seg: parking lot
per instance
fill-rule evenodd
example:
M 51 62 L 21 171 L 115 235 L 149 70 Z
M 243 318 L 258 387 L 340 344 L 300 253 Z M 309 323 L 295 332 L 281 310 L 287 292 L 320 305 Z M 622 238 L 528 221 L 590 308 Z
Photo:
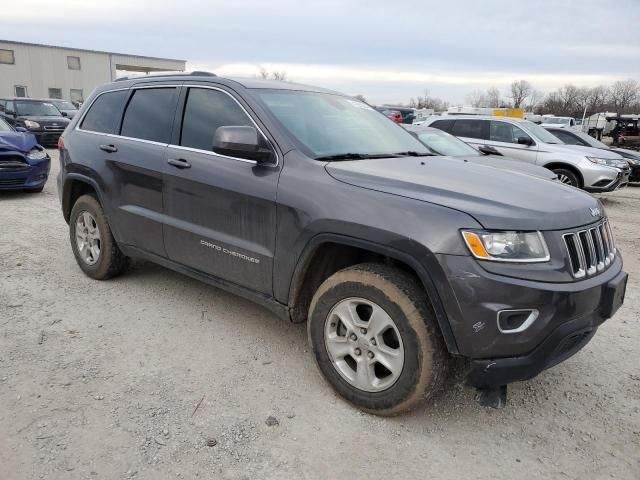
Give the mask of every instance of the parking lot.
M 626 303 L 616 316 L 604 324 L 590 344 L 575 356 L 531 381 L 510 386 L 508 407 L 498 411 L 478 406 L 473 389 L 452 384 L 433 401 L 410 414 L 388 419 L 366 415 L 343 402 L 322 379 L 307 348 L 306 326 L 286 324 L 267 311 L 243 299 L 152 264 L 136 261 L 125 275 L 107 282 L 92 281 L 80 271 L 71 253 L 67 226 L 60 211 L 55 180 L 58 171 L 57 152 L 52 150 L 52 172 L 43 194 L 0 193 L 0 479 L 13 479 L 316 478 L 501 478 L 640 479 L 640 351 L 638 344 L 640 305 L 640 186 L 601 196 L 630 275 Z

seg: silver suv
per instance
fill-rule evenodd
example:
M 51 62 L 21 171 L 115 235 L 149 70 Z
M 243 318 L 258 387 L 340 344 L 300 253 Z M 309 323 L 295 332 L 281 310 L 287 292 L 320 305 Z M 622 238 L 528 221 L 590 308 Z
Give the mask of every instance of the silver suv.
M 491 146 L 504 156 L 546 167 L 556 173 L 562 182 L 592 192 L 609 192 L 624 187 L 629 181 L 629 167 L 622 157 L 615 153 L 589 147 L 567 145 L 543 128 L 529 121 L 510 117 L 470 116 L 457 116 L 435 117 L 428 120 L 423 124 L 443 130 L 460 138 L 474 147 Z

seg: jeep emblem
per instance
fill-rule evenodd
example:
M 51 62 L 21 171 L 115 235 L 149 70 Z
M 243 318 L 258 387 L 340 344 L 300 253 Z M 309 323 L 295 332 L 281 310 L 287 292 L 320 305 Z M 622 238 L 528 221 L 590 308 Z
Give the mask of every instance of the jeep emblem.
M 597 207 L 592 207 L 594 208 L 590 208 L 590 210 L 591 216 L 596 217 L 600 216 L 601 213 L 599 208 Z

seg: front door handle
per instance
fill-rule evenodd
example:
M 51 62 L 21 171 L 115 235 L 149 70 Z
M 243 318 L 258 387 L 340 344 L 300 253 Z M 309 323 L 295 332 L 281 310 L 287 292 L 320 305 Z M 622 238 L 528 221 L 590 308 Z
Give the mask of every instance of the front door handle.
M 112 144 L 108 145 L 100 145 L 99 148 L 104 151 L 108 153 L 113 153 L 118 151 L 118 150 L 116 146 Z
M 191 167 L 191 165 L 187 160 L 183 159 L 168 159 L 168 164 L 180 169 L 186 169 Z

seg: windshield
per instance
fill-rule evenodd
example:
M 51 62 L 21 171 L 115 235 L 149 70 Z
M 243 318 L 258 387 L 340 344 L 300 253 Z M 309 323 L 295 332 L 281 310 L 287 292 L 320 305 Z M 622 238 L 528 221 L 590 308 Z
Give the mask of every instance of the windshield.
M 416 132 L 420 141 L 426 145 L 431 150 L 438 155 L 451 156 L 477 156 L 480 154 L 475 149 L 457 138 L 445 132 L 435 129 L 426 131 Z
M 5 122 L 1 117 L 0 120 L 0 132 L 10 132 L 14 130 L 9 126 L 9 124 Z
M 76 110 L 76 107 L 71 103 L 67 101 L 61 100 L 56 100 L 58 101 L 54 101 L 50 102 L 53 103 L 58 109 L 63 110 Z
M 367 156 L 390 156 L 402 152 L 415 152 L 419 154 L 429 154 L 428 149 L 409 133 L 389 119 L 363 102 L 333 94 L 284 90 L 257 90 L 257 96 L 287 131 L 315 158 L 348 154 Z
M 570 123 L 570 119 L 569 118 L 551 117 L 550 118 L 546 118 L 543 123 L 550 124 L 557 124 L 566 125 Z
M 53 104 L 45 102 L 27 101 L 15 101 L 16 114 L 23 116 L 61 116 L 60 112 Z
M 542 127 L 533 123 L 528 121 L 522 122 L 517 124 L 524 129 L 529 133 L 537 138 L 540 142 L 548 144 L 562 144 L 563 142 L 555 136 Z

